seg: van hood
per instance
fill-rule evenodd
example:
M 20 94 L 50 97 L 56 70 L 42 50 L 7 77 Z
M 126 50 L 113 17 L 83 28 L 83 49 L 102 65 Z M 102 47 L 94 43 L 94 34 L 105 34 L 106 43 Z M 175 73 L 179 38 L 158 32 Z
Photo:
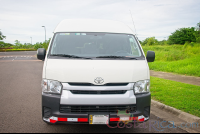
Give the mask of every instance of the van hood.
M 126 83 L 135 82 L 141 80 L 149 79 L 149 68 L 146 60 L 100 60 L 70 59 L 47 59 L 44 73 L 43 78 L 60 81 L 61 82 L 66 82 L 85 83 L 91 83 L 96 85 L 95 80 L 96 78 L 100 77 L 104 80 L 103 81 L 102 85 L 108 83 Z

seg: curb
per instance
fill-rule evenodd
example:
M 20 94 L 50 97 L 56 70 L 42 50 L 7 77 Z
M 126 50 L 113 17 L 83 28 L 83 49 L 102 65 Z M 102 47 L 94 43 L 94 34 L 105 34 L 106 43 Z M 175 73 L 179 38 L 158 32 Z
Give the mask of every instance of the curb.
M 196 122 L 200 124 L 200 118 L 196 116 L 190 114 L 177 109 L 166 105 L 154 100 L 151 100 L 151 105 L 152 105 L 162 110 L 170 113 L 187 122 Z

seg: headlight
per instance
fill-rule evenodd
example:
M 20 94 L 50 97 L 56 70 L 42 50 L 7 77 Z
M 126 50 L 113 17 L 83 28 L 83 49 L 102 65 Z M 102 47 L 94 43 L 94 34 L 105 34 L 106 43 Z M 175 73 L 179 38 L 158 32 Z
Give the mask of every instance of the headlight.
M 62 89 L 62 84 L 60 82 L 56 81 L 43 79 L 42 82 L 41 86 L 42 84 L 42 92 L 47 93 L 51 93 L 60 94 Z
M 143 93 L 147 93 L 150 92 L 150 80 L 142 80 L 144 81 L 139 81 L 135 83 L 134 88 L 135 94 Z

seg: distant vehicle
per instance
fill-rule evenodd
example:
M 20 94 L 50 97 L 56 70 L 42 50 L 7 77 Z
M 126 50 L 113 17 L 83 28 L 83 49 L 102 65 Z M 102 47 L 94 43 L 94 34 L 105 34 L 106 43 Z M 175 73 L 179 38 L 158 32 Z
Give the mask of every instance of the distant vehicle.
M 148 51 L 146 57 L 139 42 L 130 28 L 126 25 L 120 22 L 104 20 L 62 20 L 54 30 L 54 35 L 49 45 L 47 52 L 44 48 L 39 48 L 37 54 L 38 59 L 44 60 L 42 87 L 42 117 L 45 122 L 51 124 L 65 123 L 66 124 L 75 124 L 79 123 L 88 124 L 106 124 L 115 123 L 124 118 L 127 120 L 128 118 L 121 116 L 119 116 L 118 111 L 126 111 L 127 114 L 137 118 L 141 122 L 148 120 L 150 115 L 151 96 L 150 91 L 150 74 L 148 64 L 147 62 L 153 62 L 155 58 L 155 53 L 152 51 Z

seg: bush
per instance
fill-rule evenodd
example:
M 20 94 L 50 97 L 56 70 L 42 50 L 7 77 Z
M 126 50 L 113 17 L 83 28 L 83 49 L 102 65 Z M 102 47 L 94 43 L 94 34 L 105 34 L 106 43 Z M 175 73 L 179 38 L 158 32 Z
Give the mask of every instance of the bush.
M 168 45 L 168 41 L 166 40 L 161 40 L 163 41 L 158 41 L 158 45 Z
M 43 48 L 42 44 L 37 42 L 34 46 L 34 49 L 38 50 L 36 49 L 40 48 Z
M 190 27 L 192 28 L 181 28 L 172 33 L 172 35 L 170 35 L 168 40 L 169 42 L 169 44 L 183 44 L 181 45 L 185 44 L 186 41 L 191 42 L 196 42 L 196 38 L 195 34 L 196 32 L 194 27 Z
M 146 38 L 142 43 L 143 46 L 147 46 L 158 45 L 158 41 L 159 40 L 155 39 L 155 37 L 148 37 L 150 38 Z

